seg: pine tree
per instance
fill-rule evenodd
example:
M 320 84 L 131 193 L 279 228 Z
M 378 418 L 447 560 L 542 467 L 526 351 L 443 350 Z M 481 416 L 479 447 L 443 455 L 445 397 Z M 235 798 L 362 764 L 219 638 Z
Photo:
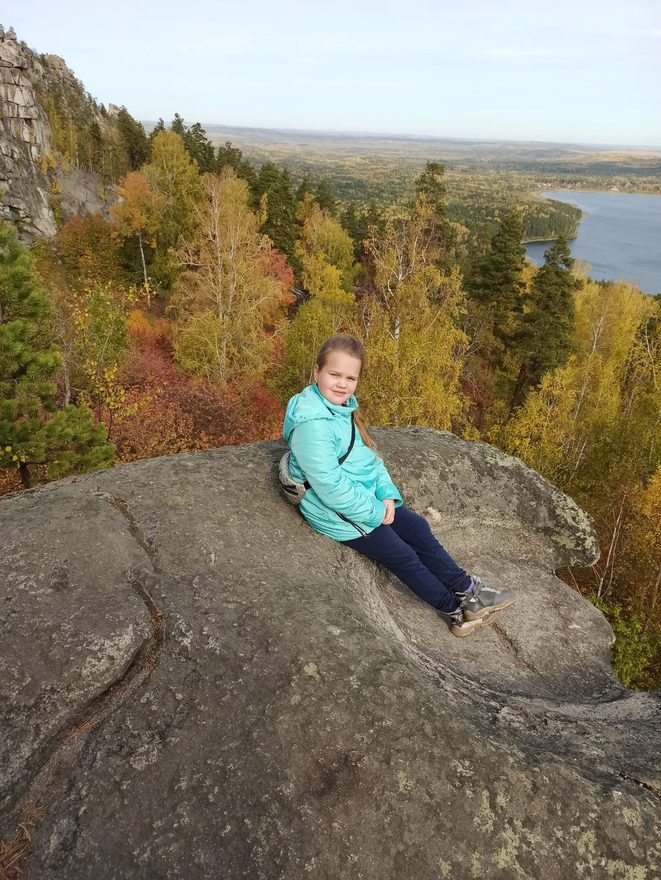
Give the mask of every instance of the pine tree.
M 255 187 L 257 175 L 253 166 L 248 160 L 243 158 L 242 151 L 238 148 L 233 146 L 230 141 L 226 141 L 224 145 L 217 149 L 215 170 L 219 174 L 225 166 L 231 167 L 238 178 L 245 180 L 248 184 L 252 193 Z
M 119 130 L 124 141 L 129 163 L 129 171 L 136 171 L 147 159 L 149 151 L 149 141 L 145 132 L 144 127 L 131 116 L 127 109 L 123 106 L 117 114 L 117 122 Z
M 438 252 L 436 263 L 441 270 L 450 269 L 454 260 L 454 251 L 456 244 L 454 230 L 448 219 L 446 199 L 446 188 L 444 180 L 445 169 L 443 164 L 436 162 L 427 162 L 424 170 L 415 181 L 416 200 L 424 196 L 431 208 L 435 241 L 435 246 Z M 410 207 L 415 211 L 415 201 Z
M 273 162 L 266 162 L 259 171 L 254 190 L 255 206 L 265 211 L 265 219 L 261 227 L 261 232 L 269 236 L 275 247 L 285 254 L 294 268 L 298 268 L 296 263 L 295 252 L 297 234 L 296 203 L 292 190 L 290 178 L 286 169 L 281 172 Z
M 424 193 L 432 207 L 435 214 L 439 217 L 445 217 L 447 214 L 446 199 L 446 188 L 444 180 L 445 169 L 443 163 L 433 162 L 427 162 L 424 170 L 415 180 L 415 184 L 416 198 Z
M 169 130 L 174 132 L 180 136 L 183 140 L 185 134 L 187 130 L 187 128 L 182 117 L 176 112 L 174 118 L 170 125 Z
M 498 360 L 502 366 L 502 353 L 512 342 L 521 317 L 525 285 L 523 273 L 525 265 L 525 248 L 523 244 L 523 226 L 518 212 L 512 211 L 504 215 L 497 231 L 491 241 L 489 251 L 476 268 L 468 285 L 470 298 L 482 306 L 492 331 L 502 347 Z
M 310 183 L 309 177 L 306 173 L 303 177 L 296 191 L 295 198 L 298 203 L 303 202 L 307 194 L 313 194 L 313 192 Z
M 336 216 L 337 205 L 337 201 L 328 184 L 324 179 L 317 186 L 314 195 L 315 195 L 315 199 L 321 208 L 325 210 L 332 216 Z
M 184 144 L 191 158 L 196 162 L 201 173 L 211 172 L 215 171 L 216 165 L 216 156 L 213 146 L 206 136 L 206 133 L 199 122 L 193 125 L 190 129 L 186 131 L 183 137 Z
M 114 448 L 106 442 L 106 433 L 103 425 L 94 426 L 91 412 L 85 407 L 68 406 L 57 410 L 55 378 L 61 367 L 60 353 L 52 340 L 52 305 L 39 287 L 28 253 L 18 241 L 14 228 L 7 223 L 0 223 L 0 466 L 17 468 L 24 488 L 30 488 L 34 466 L 45 466 L 50 478 L 107 466 L 113 458 Z
M 148 139 L 148 144 L 149 148 L 148 159 L 151 155 L 151 147 L 154 140 L 158 134 L 167 130 L 163 119 L 161 116 L 150 133 Z
M 530 298 L 519 327 L 513 338 L 513 347 L 521 362 L 517 380 L 511 400 L 510 413 L 519 405 L 527 389 L 538 384 L 544 374 L 566 363 L 573 349 L 571 337 L 575 322 L 575 311 L 574 294 L 580 284 L 572 274 L 573 260 L 566 237 L 562 236 L 546 251 L 544 264 L 535 275 Z

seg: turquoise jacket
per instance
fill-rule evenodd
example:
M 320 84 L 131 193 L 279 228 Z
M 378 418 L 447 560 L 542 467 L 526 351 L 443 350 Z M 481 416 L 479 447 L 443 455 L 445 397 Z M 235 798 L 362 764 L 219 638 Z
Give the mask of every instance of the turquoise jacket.
M 361 531 L 367 534 L 382 524 L 385 513 L 384 499 L 393 499 L 398 507 L 403 501 L 381 458 L 363 442 L 360 432 L 356 429 L 353 449 L 341 466 L 338 461 L 349 448 L 351 436 L 351 414 L 359 407 L 354 395 L 343 405 L 335 404 L 323 398 L 316 385 L 310 385 L 289 400 L 284 418 L 283 435 L 291 451 L 289 468 L 291 477 L 298 482 L 308 481 L 311 487 L 300 502 L 300 510 L 313 529 L 338 541 L 345 541 L 360 537 Z M 344 521 L 338 514 L 345 516 L 351 523 Z

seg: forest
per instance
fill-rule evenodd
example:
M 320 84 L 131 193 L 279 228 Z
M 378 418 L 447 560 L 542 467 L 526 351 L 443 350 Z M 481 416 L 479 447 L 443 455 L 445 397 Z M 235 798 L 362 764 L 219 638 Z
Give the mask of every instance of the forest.
M 52 94 L 42 97 L 55 135 L 53 155 L 43 158 L 46 168 L 68 163 L 96 170 L 114 184 L 117 200 L 106 214 L 86 214 L 62 223 L 55 239 L 24 247 L 10 224 L 0 224 L 0 493 L 20 491 L 68 475 L 150 457 L 279 437 L 285 401 L 310 381 L 311 366 L 321 342 L 336 331 L 357 334 L 367 345 L 367 368 L 360 387 L 361 406 L 372 425 L 424 425 L 492 443 L 522 459 L 581 504 L 594 518 L 603 554 L 592 567 L 567 569 L 560 576 L 604 611 L 615 631 L 614 668 L 627 687 L 661 688 L 661 301 L 623 283 L 593 282 L 579 273 L 566 243 L 577 222 L 575 210 L 534 199 L 526 174 L 507 170 L 447 170 L 439 160 L 404 164 L 389 178 L 395 159 L 365 160 L 349 175 L 346 157 L 302 170 L 277 160 L 252 161 L 230 140 L 215 145 L 199 123 L 188 126 L 178 114 L 168 126 L 162 120 L 148 133 L 123 107 L 106 127 L 71 111 L 72 103 Z M 525 238 L 549 238 L 554 238 L 539 269 L 525 261 Z

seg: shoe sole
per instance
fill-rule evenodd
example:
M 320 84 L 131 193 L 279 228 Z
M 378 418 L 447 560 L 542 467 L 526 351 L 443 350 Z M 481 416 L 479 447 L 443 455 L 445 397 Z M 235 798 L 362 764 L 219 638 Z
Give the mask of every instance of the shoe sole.
M 484 620 L 487 618 L 499 612 L 504 610 L 512 605 L 517 601 L 518 597 L 515 596 L 510 600 L 495 607 L 483 609 L 480 613 L 477 614 L 469 611 L 464 611 L 465 620 L 472 621 Z
M 488 619 L 484 617 L 469 621 L 468 622 L 475 624 L 472 628 L 462 627 L 450 627 L 450 633 L 456 637 L 464 638 L 469 636 L 482 627 L 488 625 L 493 622 L 495 622 L 495 617 L 492 613 Z

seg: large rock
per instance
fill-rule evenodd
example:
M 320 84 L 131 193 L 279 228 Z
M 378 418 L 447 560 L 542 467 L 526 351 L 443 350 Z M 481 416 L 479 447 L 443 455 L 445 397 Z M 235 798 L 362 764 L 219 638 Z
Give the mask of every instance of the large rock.
M 37 55 L 24 42 L 18 42 L 12 30 L 5 32 L 0 25 L 0 219 L 7 219 L 15 225 L 22 240 L 29 243 L 36 238 L 53 236 L 58 231 L 54 208 L 56 202 L 63 221 L 85 211 L 106 213 L 112 196 L 99 174 L 74 167 L 54 167 L 51 125 L 38 97 L 58 94 L 70 116 L 76 115 L 66 105 L 66 95 L 74 95 L 83 106 L 85 115 L 102 130 L 107 126 L 106 121 L 84 92 L 82 86 L 60 57 L 52 55 Z
M 283 448 L 274 442 L 146 461 L 59 482 L 0 500 L 2 559 L 2 782 L 0 835 L 7 845 L 0 866 L 23 848 L 24 876 L 67 880 L 296 878 L 612 878 L 652 880 L 660 869 L 659 695 L 630 693 L 614 679 L 609 663 L 610 629 L 601 614 L 553 575 L 556 566 L 592 563 L 598 552 L 588 518 L 575 504 L 519 462 L 487 446 L 426 429 L 375 431 L 377 442 L 410 506 L 422 513 L 457 560 L 491 584 L 516 587 L 521 601 L 468 640 L 454 639 L 436 613 L 376 565 L 316 533 L 279 496 L 274 465 Z

